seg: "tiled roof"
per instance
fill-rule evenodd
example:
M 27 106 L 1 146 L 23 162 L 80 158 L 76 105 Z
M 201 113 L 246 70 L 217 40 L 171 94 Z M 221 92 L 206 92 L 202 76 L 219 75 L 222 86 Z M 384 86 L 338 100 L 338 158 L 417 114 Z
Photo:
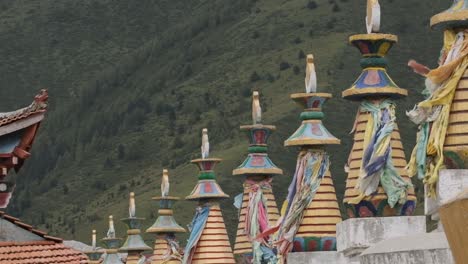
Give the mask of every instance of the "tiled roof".
M 87 257 L 81 252 L 70 248 L 64 245 L 62 239 L 47 235 L 47 233 L 43 231 L 35 229 L 32 226 L 22 222 L 18 218 L 8 215 L 1 211 L 0 212 L 0 218 L 8 221 L 25 230 L 35 234 L 45 239 L 46 240 L 17 242 L 15 241 L 8 241 L 0 242 L 0 264 L 63 264 L 61 263 L 74 264 L 87 263 Z
M 39 94 L 35 96 L 34 101 L 28 106 L 24 108 L 11 112 L 4 113 L 0 113 L 0 127 L 28 117 L 33 115 L 45 112 L 47 108 L 47 104 L 48 94 L 46 90 L 41 90 Z
M 20 227 L 43 238 L 50 241 L 57 242 L 63 242 L 62 238 L 57 238 L 46 234 L 48 233 L 37 229 L 34 229 L 33 226 L 27 224 L 20 221 L 20 219 L 14 217 L 6 214 L 2 211 L 0 211 L 0 218 L 7 220 L 12 223 L 19 227 Z
M 87 257 L 82 253 L 69 248 L 65 246 L 61 243 L 57 243 L 52 241 L 32 241 L 28 242 L 0 242 L 0 264 L 52 264 L 54 263 L 59 264 L 63 263 L 74 264 L 87 263 Z

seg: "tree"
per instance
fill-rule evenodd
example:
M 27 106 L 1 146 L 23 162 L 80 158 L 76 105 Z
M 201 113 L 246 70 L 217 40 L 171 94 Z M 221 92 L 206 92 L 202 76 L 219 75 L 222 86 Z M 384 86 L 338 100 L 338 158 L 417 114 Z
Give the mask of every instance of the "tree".
M 312 0 L 308 2 L 307 7 L 307 8 L 312 9 L 314 9 L 318 7 L 317 3 L 314 1 Z
M 255 70 L 251 75 L 250 78 L 250 82 L 255 82 L 261 80 L 261 78 Z
M 304 50 L 300 50 L 298 54 L 298 59 L 302 59 L 306 57 L 304 52 L 302 51 Z

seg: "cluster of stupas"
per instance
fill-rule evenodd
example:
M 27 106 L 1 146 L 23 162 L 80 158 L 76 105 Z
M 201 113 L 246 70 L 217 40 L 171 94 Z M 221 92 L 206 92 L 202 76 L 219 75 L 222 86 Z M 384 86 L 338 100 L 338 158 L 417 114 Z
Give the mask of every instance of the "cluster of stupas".
M 202 130 L 201 158 L 191 161 L 199 168 L 198 181 L 192 192 L 186 199 L 199 202 L 194 217 L 189 226 L 190 235 L 184 250 L 180 249 L 173 233 L 186 231 L 177 224 L 172 216 L 171 203 L 178 198 L 168 196 L 168 180 L 167 171 L 163 172 L 162 197 L 157 198 L 160 202 L 159 218 L 148 231 L 156 234 L 154 254 L 150 259 L 151 263 L 214 263 L 221 264 L 238 262 L 260 264 L 294 263 L 371 263 L 359 258 L 365 249 L 384 239 L 414 234 L 426 234 L 425 217 L 411 216 L 416 206 L 416 196 L 410 177 L 419 172 L 425 180 L 429 196 L 434 194 L 435 187 L 432 174 L 440 165 L 436 161 L 447 160 L 449 169 L 452 165 L 462 166 L 456 153 L 460 153 L 463 139 L 453 139 L 464 130 L 459 126 L 468 123 L 468 115 L 464 114 L 462 100 L 466 100 L 463 93 L 466 63 L 463 70 L 453 64 L 451 70 L 457 70 L 456 81 L 451 81 L 453 105 L 451 110 L 448 106 L 440 107 L 430 98 L 440 96 L 436 91 L 409 114 L 412 120 L 420 120 L 421 128 L 415 153 L 423 143 L 424 129 L 441 129 L 430 125 L 426 127 L 422 115 L 428 112 L 420 110 L 430 101 L 433 109 L 428 117 L 437 122 L 437 114 L 446 113 L 445 119 L 447 132 L 446 145 L 438 141 L 441 152 L 427 152 L 429 161 L 435 163 L 421 171 L 420 166 L 428 164 L 420 160 L 424 155 L 415 155 L 408 166 L 402 144 L 395 114 L 396 110 L 395 100 L 407 96 L 407 90 L 401 88 L 392 80 L 387 72 L 386 54 L 398 40 L 396 35 L 380 33 L 380 6 L 377 0 L 368 1 L 367 18 L 367 33 L 350 36 L 350 43 L 358 48 L 362 55 L 361 63 L 362 72 L 356 81 L 342 93 L 343 98 L 359 102 L 354 126 L 350 129 L 355 137 L 345 169 L 347 175 L 343 204 L 349 220 L 343 221 L 330 169 L 331 162 L 326 146 L 341 143 L 322 123 L 324 116 L 322 108 L 332 95 L 321 91 L 317 84 L 314 57 L 310 53 L 306 60 L 305 92 L 292 94 L 290 98 L 304 110 L 300 113 L 301 125 L 283 144 L 287 147 L 297 147 L 299 152 L 295 171 L 288 189 L 288 194 L 280 210 L 277 205 L 272 186 L 273 178 L 284 174 L 268 156 L 268 140 L 276 127 L 263 124 L 259 92 L 254 91 L 252 101 L 252 124 L 239 127 L 246 133 L 249 140 L 248 155 L 244 162 L 233 170 L 233 175 L 242 177 L 244 191 L 234 198 L 234 205 L 239 209 L 237 230 L 233 250 L 230 245 L 219 200 L 230 198 L 217 183 L 214 168 L 221 160 L 211 157 L 207 129 Z M 139 224 L 129 224 L 129 239 L 118 251 L 129 252 L 126 263 L 137 263 L 139 256 L 147 247 L 139 236 Z M 419 64 L 410 61 L 410 65 L 419 73 L 421 68 L 428 70 L 422 74 L 433 81 L 430 76 L 439 74 L 438 69 L 431 71 Z M 465 63 L 463 46 L 455 55 L 451 49 L 446 56 L 459 63 Z M 458 43 L 448 45 L 452 50 L 455 44 L 465 45 L 460 39 L 466 33 L 462 30 L 450 39 Z M 117 249 L 110 244 L 104 264 L 108 257 L 116 255 Z M 437 131 L 429 133 L 433 137 L 440 137 Z M 384 258 L 379 263 L 395 263 Z M 300 261 L 301 251 L 306 256 Z M 439 156 L 449 152 L 446 158 Z
M 141 236 L 141 218 L 136 217 L 135 193 L 130 193 L 129 217 L 121 220 L 128 226 L 126 242 L 116 236 L 113 217 L 109 216 L 109 230 L 102 240 L 105 250 L 96 246 L 96 231 L 93 231 L 92 251 L 86 252 L 90 263 L 117 264 L 162 263 L 226 264 L 235 262 L 261 264 L 293 263 L 397 263 L 456 263 L 468 263 L 464 250 L 455 250 L 463 243 L 457 231 L 468 230 L 466 214 L 459 214 L 460 208 L 468 208 L 465 201 L 468 197 L 468 175 L 465 165 L 468 159 L 468 37 L 468 0 L 456 0 L 451 8 L 432 18 L 431 25 L 444 28 L 445 37 L 438 68 L 433 70 L 413 61 L 408 64 L 418 73 L 426 77 L 425 100 L 417 105 L 407 116 L 419 126 L 417 143 L 409 163 L 407 163 L 395 115 L 397 99 L 407 96 L 407 91 L 397 86 L 387 72 L 386 54 L 398 40 L 396 35 L 380 33 L 380 6 L 377 0 L 369 0 L 367 4 L 367 33 L 350 36 L 350 43 L 358 48 L 362 55 L 361 63 L 362 73 L 349 89 L 342 92 L 343 98 L 359 102 L 355 123 L 351 130 L 354 136 L 353 143 L 345 169 L 348 174 L 343 204 L 349 219 L 343 221 L 330 169 L 331 161 L 325 146 L 341 142 L 324 127 L 322 107 L 333 95 L 319 91 L 313 55 L 308 55 L 306 61 L 305 92 L 292 94 L 291 99 L 304 109 L 300 115 L 301 125 L 283 144 L 288 147 L 297 147 L 299 152 L 286 199 L 279 210 L 272 188 L 273 178 L 284 174 L 268 156 L 268 141 L 276 126 L 263 124 L 259 92 L 253 92 L 252 109 L 252 124 L 239 127 L 247 134 L 249 140 L 248 155 L 244 162 L 233 170 L 233 175 L 242 177 L 244 191 L 233 199 L 239 211 L 237 232 L 233 249 L 231 246 L 219 201 L 230 198 L 216 181 L 215 166 L 222 160 L 211 157 L 207 129 L 202 130 L 201 158 L 192 161 L 199 169 L 198 180 L 193 190 L 185 199 L 197 202 L 194 218 L 188 226 L 190 234 L 184 249 L 179 244 L 175 235 L 187 231 L 174 220 L 172 205 L 180 198 L 169 196 L 169 175 L 167 169 L 162 172 L 161 196 L 152 198 L 159 202 L 158 219 L 146 232 L 154 235 L 154 247 L 147 246 Z M 19 168 L 26 157 L 39 123 L 42 119 L 47 95 L 43 92 L 30 107 L 11 114 L 0 116 L 0 135 L 13 134 L 7 139 L 15 141 L 2 157 L 0 180 L 0 194 L 12 189 L 3 180 L 9 169 Z M 438 219 L 438 208 L 444 205 L 441 215 L 452 250 L 443 245 L 432 248 L 418 248 L 418 242 L 434 239 L 426 233 L 425 216 L 411 216 L 416 206 L 415 192 L 410 178 L 414 175 L 425 181 L 426 189 L 426 213 Z M 20 125 L 10 129 L 3 127 L 16 118 L 24 121 Z M 458 199 L 448 199 L 465 191 L 466 195 Z M 460 202 L 452 208 L 447 200 Z M 412 256 L 420 256 L 418 262 L 411 262 Z M 436 235 L 438 240 L 445 240 L 445 236 Z M 147 257 L 141 253 L 152 251 Z M 24 133 L 13 133 L 22 128 Z

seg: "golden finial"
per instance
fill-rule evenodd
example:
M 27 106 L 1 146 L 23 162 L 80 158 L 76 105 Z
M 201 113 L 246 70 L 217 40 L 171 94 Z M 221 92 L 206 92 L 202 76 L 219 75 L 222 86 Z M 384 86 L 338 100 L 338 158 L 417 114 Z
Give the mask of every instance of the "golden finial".
M 306 73 L 305 82 L 306 92 L 309 93 L 315 93 L 317 90 L 317 80 L 315 66 L 314 61 L 314 57 L 311 53 L 307 55 L 306 64 Z
M 170 188 L 169 177 L 168 171 L 167 169 L 163 169 L 163 173 L 161 187 L 161 193 L 162 197 L 165 197 L 169 195 L 169 186 Z
M 92 249 L 95 250 L 96 248 L 96 230 L 92 230 Z
M 252 116 L 253 124 L 261 124 L 262 120 L 262 110 L 260 104 L 259 97 L 259 93 L 258 91 L 254 91 L 253 93 L 252 108 Z
M 111 214 L 109 217 L 109 228 L 107 234 L 107 238 L 115 238 L 115 229 L 113 220 L 113 216 Z
M 375 33 L 379 32 L 380 28 L 381 12 L 380 5 L 378 1 L 379 0 L 367 0 L 367 9 L 366 24 L 367 32 L 368 34 Z
M 210 150 L 208 134 L 208 129 L 206 128 L 205 127 L 202 131 L 202 142 L 201 151 L 202 159 L 205 159 L 209 157 L 209 150 Z
M 135 194 L 134 192 L 130 192 L 129 207 L 129 216 L 130 218 L 134 218 L 135 216 L 136 211 L 135 200 Z

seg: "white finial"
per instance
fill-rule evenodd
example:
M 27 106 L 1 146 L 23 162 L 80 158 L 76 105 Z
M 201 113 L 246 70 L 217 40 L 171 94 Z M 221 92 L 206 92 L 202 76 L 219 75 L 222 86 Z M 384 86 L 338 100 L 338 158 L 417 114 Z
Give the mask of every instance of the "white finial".
M 254 91 L 253 93 L 252 108 L 252 114 L 253 124 L 261 124 L 262 120 L 262 110 L 260 104 L 258 91 Z
M 135 200 L 135 196 L 134 192 L 132 192 L 130 193 L 129 206 L 129 217 L 131 218 L 135 217 L 136 212 L 134 211 L 136 211 Z
M 169 186 L 170 188 L 169 179 L 168 170 L 164 168 L 163 173 L 161 187 L 161 193 L 162 197 L 165 197 L 169 195 Z
M 205 127 L 202 131 L 202 142 L 201 151 L 202 159 L 205 159 L 209 157 L 209 152 L 210 148 L 208 135 L 208 131 Z
M 306 92 L 309 93 L 315 93 L 317 90 L 317 80 L 315 67 L 314 62 L 314 57 L 311 53 L 307 55 L 306 64 L 306 73 L 305 82 Z
M 115 238 L 115 230 L 114 226 L 113 217 L 111 214 L 109 217 L 109 228 L 107 234 L 107 238 Z
M 94 251 L 96 248 L 96 230 L 93 230 L 92 233 L 92 247 Z
M 366 24 L 367 32 L 368 34 L 375 33 L 379 32 L 380 28 L 381 16 L 381 12 L 380 5 L 378 1 L 379 0 L 367 0 L 367 9 Z

